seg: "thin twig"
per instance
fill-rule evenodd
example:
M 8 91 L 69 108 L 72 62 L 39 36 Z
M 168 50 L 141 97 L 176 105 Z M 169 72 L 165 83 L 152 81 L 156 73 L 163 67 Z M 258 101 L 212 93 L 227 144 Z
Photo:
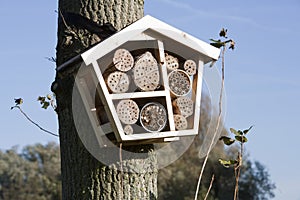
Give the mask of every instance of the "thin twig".
M 45 132 L 54 136 L 59 137 L 59 135 L 45 129 L 31 119 L 21 108 L 21 107 L 16 105 L 16 106 L 11 107 L 11 109 L 17 108 L 26 118 L 26 119 L 36 126 L 41 130 Z
M 72 30 L 70 26 L 67 25 L 69 24 L 67 24 L 65 19 L 60 9 L 59 10 L 59 15 L 60 15 L 65 26 L 68 30 L 68 31 L 74 35 L 75 37 L 76 38 L 80 40 L 81 42 L 80 38 L 79 34 L 78 34 L 74 31 Z
M 63 22 L 67 29 L 69 29 L 71 32 L 71 29 L 67 24 L 63 15 L 60 9 L 59 8 L 59 13 L 61 17 Z
M 226 46 L 224 46 L 222 52 L 222 78 L 220 94 L 219 101 L 219 111 L 216 128 L 215 129 L 213 137 L 209 146 L 208 151 L 203 163 L 199 177 L 197 185 L 196 192 L 194 200 L 197 200 L 199 190 L 201 181 L 203 175 L 204 169 L 208 160 L 209 154 L 213 146 L 215 138 L 216 138 L 221 121 L 222 115 L 222 101 L 224 86 L 225 72 L 224 74 L 225 64 L 225 52 Z
M 123 199 L 123 166 L 122 151 L 122 143 L 120 143 L 119 153 L 120 165 L 120 180 L 121 188 L 120 186 L 121 192 L 121 200 Z
M 212 187 L 214 180 L 214 175 L 213 173 L 211 180 L 208 190 L 204 199 L 205 200 L 207 199 Z
M 234 195 L 234 200 L 237 200 L 238 199 L 239 187 L 239 179 L 242 165 L 243 159 L 243 143 L 241 143 L 241 150 L 238 156 L 238 164 L 236 168 L 235 169 L 235 177 L 236 181 Z

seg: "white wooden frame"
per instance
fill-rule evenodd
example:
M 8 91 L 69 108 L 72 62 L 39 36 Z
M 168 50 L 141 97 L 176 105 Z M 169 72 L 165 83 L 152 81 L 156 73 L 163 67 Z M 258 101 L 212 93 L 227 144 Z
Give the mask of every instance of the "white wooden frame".
M 88 67 L 92 66 L 95 76 L 101 87 L 102 101 L 108 108 L 106 111 L 110 120 L 112 130 L 115 134 L 117 141 L 122 142 L 145 141 L 149 140 L 154 141 L 170 141 L 178 139 L 179 136 L 186 136 L 198 134 L 200 115 L 200 108 L 202 84 L 203 68 L 205 63 L 218 59 L 220 50 L 212 46 L 158 20 L 150 16 L 146 16 L 131 25 L 82 54 L 81 55 L 84 62 Z M 98 61 L 101 58 L 114 51 L 124 44 L 129 44 L 136 41 L 157 42 L 158 58 L 161 65 L 161 74 L 164 86 L 164 90 L 147 92 L 134 92 L 118 94 L 111 94 L 108 89 L 101 71 L 101 67 Z M 193 128 L 191 129 L 176 131 L 174 125 L 172 103 L 168 83 L 168 74 L 165 59 L 165 45 L 167 45 L 167 50 L 175 53 L 179 55 L 186 54 L 181 57 L 192 56 L 198 65 L 197 74 L 196 90 L 194 94 L 190 92 L 194 101 L 195 107 L 193 122 Z M 170 130 L 154 133 L 149 132 L 127 135 L 124 133 L 122 124 L 119 119 L 113 101 L 121 99 L 150 98 L 148 97 L 165 97 Z M 110 127 L 105 125 L 99 127 L 96 123 L 92 123 L 96 132 L 100 127 L 101 137 L 105 134 L 104 127 Z M 89 97 L 83 98 L 85 106 L 87 107 Z M 82 95 L 84 95 L 84 89 L 80 88 Z M 94 117 L 89 114 L 90 120 Z M 104 142 L 100 141 L 100 144 Z

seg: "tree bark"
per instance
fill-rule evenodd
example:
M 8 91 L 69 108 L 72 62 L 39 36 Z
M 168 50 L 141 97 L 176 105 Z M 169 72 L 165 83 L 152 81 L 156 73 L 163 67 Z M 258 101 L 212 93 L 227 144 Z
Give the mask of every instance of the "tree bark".
M 104 165 L 96 159 L 87 151 L 79 137 L 73 121 L 72 110 L 72 91 L 74 83 L 74 74 L 78 68 L 73 67 L 65 72 L 57 72 L 55 80 L 52 86 L 52 90 L 56 94 L 57 102 L 57 110 L 59 126 L 61 157 L 62 183 L 62 197 L 66 200 L 74 199 L 83 200 L 89 199 L 94 200 L 103 199 L 107 200 L 112 199 L 157 199 L 157 173 L 156 158 L 153 152 L 153 145 L 130 147 L 130 151 L 137 152 L 146 152 L 148 156 L 139 158 L 123 158 L 124 161 L 116 160 L 108 166 Z M 78 14 L 91 20 L 101 25 L 109 21 L 115 28 L 119 30 L 137 20 L 143 16 L 143 0 L 60 0 L 58 11 L 58 24 L 57 61 L 57 66 L 59 66 L 71 58 L 81 53 L 93 45 L 101 41 L 98 35 L 91 33 L 87 30 L 75 26 L 71 23 L 65 20 L 63 13 L 68 12 Z M 128 172 L 120 172 L 121 167 L 120 163 L 124 165 L 128 168 L 145 168 L 144 173 L 135 173 L 129 169 Z M 147 168 L 152 170 L 145 170 Z

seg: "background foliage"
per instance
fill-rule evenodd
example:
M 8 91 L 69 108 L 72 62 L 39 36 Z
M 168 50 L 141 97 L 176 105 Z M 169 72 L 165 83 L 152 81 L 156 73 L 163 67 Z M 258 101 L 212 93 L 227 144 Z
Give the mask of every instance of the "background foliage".
M 13 199 L 24 200 L 57 200 L 61 199 L 60 157 L 59 147 L 56 143 L 49 143 L 46 145 L 39 144 L 27 146 L 20 151 L 15 147 L 4 152 L 0 150 L 0 200 L 9 200 Z M 196 137 L 188 150 L 181 158 L 167 167 L 159 171 L 158 180 L 159 200 L 175 199 L 184 200 L 193 200 L 197 183 L 197 178 L 201 169 L 203 159 L 199 159 L 199 148 L 207 131 L 209 122 L 212 118 L 210 110 L 209 98 L 204 95 L 201 105 L 200 134 Z M 212 175 L 216 176 L 208 199 L 223 200 L 233 199 L 235 180 L 233 169 L 224 168 L 218 161 L 220 157 L 234 157 L 237 151 L 234 146 L 230 148 L 226 148 L 222 142 L 218 142 L 211 153 L 206 167 L 201 185 L 199 199 L 203 199 L 208 189 Z M 270 180 L 270 175 L 265 167 L 259 161 L 250 161 L 249 156 L 244 159 L 244 162 L 240 178 L 239 193 L 240 199 L 247 200 L 262 200 L 274 197 L 275 184 Z M 224 127 L 221 135 L 227 135 L 227 131 Z
M 25 147 L 19 154 L 17 148 L 13 148 L 4 152 L 0 151 L 0 200 L 5 200 L 57 200 L 61 199 L 61 187 L 59 146 L 54 143 L 49 143 L 45 145 L 38 144 Z

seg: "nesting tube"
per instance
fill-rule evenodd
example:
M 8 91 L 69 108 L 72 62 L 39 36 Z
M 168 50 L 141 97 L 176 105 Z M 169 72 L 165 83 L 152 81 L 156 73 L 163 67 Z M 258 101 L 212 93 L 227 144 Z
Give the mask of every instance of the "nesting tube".
M 172 70 L 178 69 L 179 67 L 179 63 L 177 58 L 173 56 L 166 53 L 165 52 L 165 57 L 166 65 L 167 69 Z
M 185 71 L 181 70 L 175 70 L 171 72 L 170 72 L 168 76 L 169 89 L 170 89 L 171 94 L 172 94 L 178 97 L 179 96 L 184 96 L 188 94 L 190 92 L 191 88 L 191 81 L 189 76 Z
M 117 49 L 114 54 L 113 61 L 115 68 L 123 72 L 127 72 L 128 71 L 133 67 L 134 63 L 134 59 L 130 52 L 128 50 L 124 49 Z
M 110 91 L 111 91 L 114 93 L 122 93 L 127 92 L 129 88 L 130 82 L 129 78 L 127 74 L 119 71 L 115 71 L 115 72 L 109 74 L 106 80 L 106 83 Z
M 132 135 L 133 133 L 133 127 L 132 126 L 128 124 L 129 125 L 125 125 L 123 129 L 125 134 L 128 135 Z
M 185 70 L 187 74 L 191 76 L 196 74 L 197 68 L 196 62 L 192 60 L 186 60 L 184 64 L 184 70 Z
M 194 102 L 189 98 L 185 97 L 179 97 L 173 101 L 173 105 L 175 109 L 175 113 L 179 114 L 186 118 L 192 115 L 193 115 Z
M 135 84 L 140 90 L 145 91 L 153 91 L 158 88 L 160 79 L 159 72 L 158 64 L 156 60 L 152 55 L 150 52 L 147 52 L 143 54 L 136 60 L 135 65 L 133 71 L 134 82 Z
M 140 121 L 142 126 L 146 131 L 151 132 L 158 132 L 162 130 L 166 125 L 167 119 L 167 114 L 166 110 L 162 104 L 156 102 L 152 102 L 147 104 L 141 109 L 140 117 Z
M 181 115 L 174 115 L 174 121 L 176 130 L 184 130 L 188 128 L 188 123 L 186 119 L 186 118 Z
M 116 107 L 117 114 L 121 122 L 125 124 L 134 124 L 138 121 L 139 115 L 139 108 L 135 101 L 128 99 L 124 100 L 121 100 L 117 105 L 117 109 Z

